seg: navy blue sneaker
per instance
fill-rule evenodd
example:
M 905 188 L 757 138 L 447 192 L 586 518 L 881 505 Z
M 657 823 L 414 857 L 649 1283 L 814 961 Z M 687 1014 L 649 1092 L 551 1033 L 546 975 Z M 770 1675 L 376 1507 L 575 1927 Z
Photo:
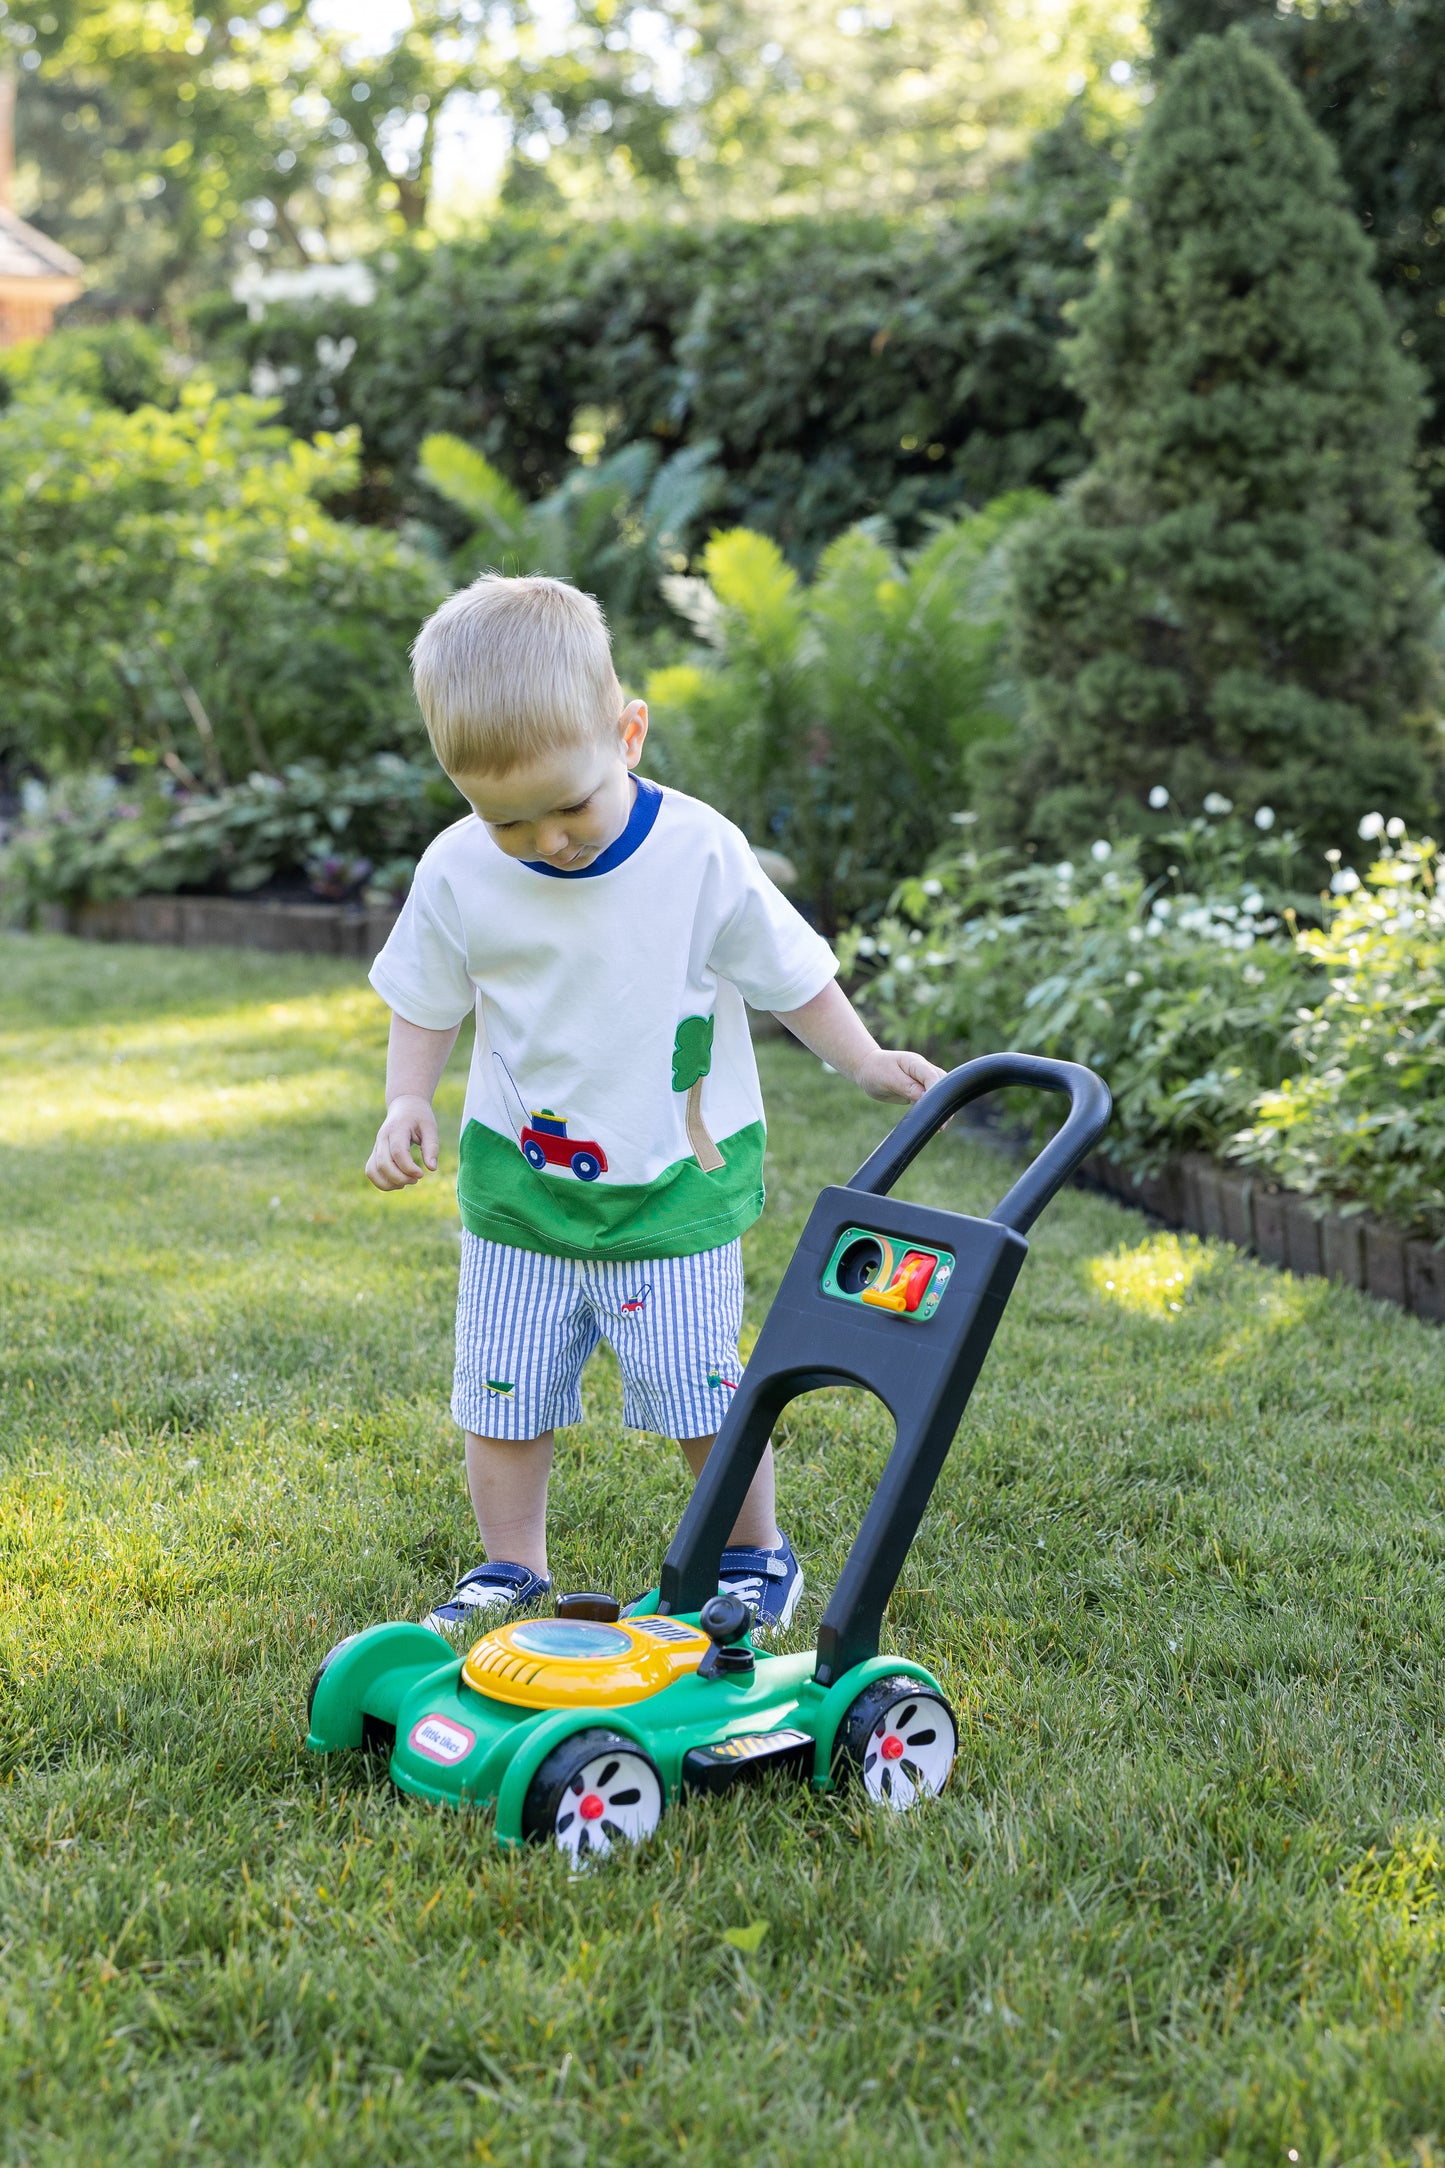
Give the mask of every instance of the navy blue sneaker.
M 484 1562 L 461 1576 L 450 1598 L 436 1606 L 421 1623 L 447 1638 L 463 1632 L 474 1638 L 533 1605 L 552 1592 L 551 1580 L 517 1564 L 502 1561 Z
M 754 1610 L 755 1618 L 754 1632 L 762 1636 L 789 1626 L 804 1588 L 804 1576 L 787 1538 L 780 1534 L 779 1546 L 773 1550 L 740 1546 L 725 1547 L 720 1558 L 719 1589 L 738 1596 Z

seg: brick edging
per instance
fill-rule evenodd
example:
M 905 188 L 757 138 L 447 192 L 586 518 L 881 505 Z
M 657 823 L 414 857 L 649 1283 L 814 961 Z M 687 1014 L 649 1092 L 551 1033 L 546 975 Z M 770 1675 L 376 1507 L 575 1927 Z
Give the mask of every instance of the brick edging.
M 1297 1274 L 1339 1280 L 1432 1322 L 1445 1322 L 1445 1250 L 1365 1213 L 1344 1215 L 1305 1197 L 1192 1152 L 1167 1162 L 1156 1175 L 1137 1175 L 1096 1153 L 1080 1169 L 1082 1180 L 1177 1227 L 1223 1240 Z
M 333 954 L 370 961 L 381 948 L 398 918 L 393 908 L 322 903 L 278 902 L 233 897 L 145 895 L 111 902 L 48 907 L 41 914 L 43 929 L 93 940 L 190 947 L 216 945 L 285 953 Z

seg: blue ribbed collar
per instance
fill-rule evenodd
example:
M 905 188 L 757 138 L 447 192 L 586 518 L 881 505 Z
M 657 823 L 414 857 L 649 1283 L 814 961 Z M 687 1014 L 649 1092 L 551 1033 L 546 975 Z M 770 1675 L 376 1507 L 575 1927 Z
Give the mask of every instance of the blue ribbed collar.
M 521 861 L 528 869 L 552 878 L 571 880 L 595 877 L 614 871 L 636 852 L 651 831 L 661 806 L 663 794 L 659 786 L 641 778 L 635 778 L 635 795 L 627 823 L 623 831 L 596 860 L 587 866 L 575 869 L 557 868 L 540 861 Z

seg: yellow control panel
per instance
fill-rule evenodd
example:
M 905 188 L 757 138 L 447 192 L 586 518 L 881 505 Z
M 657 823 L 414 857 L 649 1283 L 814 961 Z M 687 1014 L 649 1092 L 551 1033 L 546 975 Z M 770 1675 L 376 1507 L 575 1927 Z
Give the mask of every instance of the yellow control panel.
M 606 1624 L 572 1619 L 529 1619 L 502 1626 L 477 1641 L 464 1662 L 462 1676 L 467 1685 L 495 1700 L 530 1709 L 610 1707 L 643 1700 L 696 1669 L 711 1645 L 707 1635 L 696 1627 L 669 1617 L 641 1617 Z

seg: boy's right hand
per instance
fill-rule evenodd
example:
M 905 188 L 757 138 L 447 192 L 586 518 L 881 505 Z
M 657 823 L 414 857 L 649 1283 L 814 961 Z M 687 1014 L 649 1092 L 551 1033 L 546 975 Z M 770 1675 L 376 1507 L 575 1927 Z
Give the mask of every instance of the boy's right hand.
M 419 1096 L 399 1096 L 390 1103 L 365 1170 L 367 1179 L 381 1191 L 393 1191 L 416 1183 L 429 1170 L 436 1170 L 438 1157 L 438 1128 L 431 1102 Z M 412 1155 L 413 1146 L 419 1146 L 424 1164 L 418 1165 Z

